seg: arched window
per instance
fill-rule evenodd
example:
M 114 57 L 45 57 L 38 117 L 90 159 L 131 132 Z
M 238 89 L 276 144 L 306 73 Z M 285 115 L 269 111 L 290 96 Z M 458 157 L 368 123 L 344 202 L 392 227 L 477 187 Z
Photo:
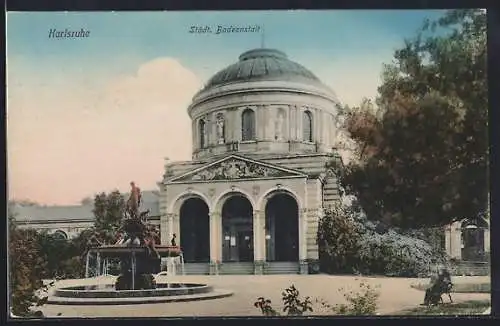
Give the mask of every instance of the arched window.
M 199 122 L 199 134 L 200 146 L 201 148 L 205 148 L 206 144 L 205 134 L 206 132 L 206 124 L 204 120 L 202 118 Z
M 58 237 L 60 239 L 64 240 L 68 240 L 68 236 L 67 233 L 61 230 L 58 230 L 54 232 L 54 236 Z
M 313 124 L 312 113 L 309 111 L 305 111 L 303 114 L 303 138 L 304 140 L 309 142 L 313 142 Z
M 255 138 L 255 113 L 252 109 L 247 109 L 243 111 L 242 118 L 242 141 L 254 140 Z

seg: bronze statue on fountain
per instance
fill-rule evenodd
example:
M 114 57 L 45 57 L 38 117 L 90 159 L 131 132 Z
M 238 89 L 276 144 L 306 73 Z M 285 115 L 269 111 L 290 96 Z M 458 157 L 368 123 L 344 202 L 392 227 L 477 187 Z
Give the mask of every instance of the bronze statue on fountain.
M 172 246 L 161 246 L 159 233 L 152 224 L 148 223 L 148 218 L 149 210 L 140 211 L 142 199 L 140 188 L 137 187 L 134 182 L 131 182 L 131 192 L 126 204 L 125 216 L 123 217 L 120 231 L 118 232 L 115 244 L 109 245 L 93 242 L 87 253 L 86 273 L 86 277 L 89 277 L 89 264 L 91 255 L 95 254 L 96 256 L 98 275 L 100 275 L 101 263 L 101 259 L 116 258 L 120 259 L 120 274 L 117 279 L 115 285 L 115 290 L 128 290 L 151 289 L 156 287 L 155 280 L 152 274 L 159 273 L 161 264 L 161 257 L 175 257 L 183 255 L 180 249 L 173 241 Z
M 127 202 L 126 216 L 123 220 L 120 235 L 116 245 L 130 247 L 131 251 L 131 255 L 124 256 L 121 260 L 121 272 L 116 282 L 115 286 L 116 290 L 145 289 L 151 289 L 156 287 L 154 278 L 152 274 L 160 272 L 160 256 L 156 250 L 154 245 L 159 244 L 159 237 L 156 233 L 152 225 L 148 224 L 147 221 L 149 210 L 142 212 L 138 211 L 141 205 L 141 190 L 131 181 L 131 189 L 130 196 Z

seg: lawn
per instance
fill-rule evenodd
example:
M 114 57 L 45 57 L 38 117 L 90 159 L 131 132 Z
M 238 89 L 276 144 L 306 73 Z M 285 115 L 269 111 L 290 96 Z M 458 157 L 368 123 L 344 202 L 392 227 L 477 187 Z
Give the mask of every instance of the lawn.
M 399 312 L 397 315 L 478 315 L 482 314 L 491 304 L 489 300 L 470 300 L 465 302 L 457 303 L 447 303 L 429 307 L 423 306 Z
M 491 284 L 489 283 L 459 283 L 453 285 L 452 293 L 490 293 L 491 291 Z M 431 285 L 427 284 L 415 284 L 410 287 L 420 290 L 424 291 Z

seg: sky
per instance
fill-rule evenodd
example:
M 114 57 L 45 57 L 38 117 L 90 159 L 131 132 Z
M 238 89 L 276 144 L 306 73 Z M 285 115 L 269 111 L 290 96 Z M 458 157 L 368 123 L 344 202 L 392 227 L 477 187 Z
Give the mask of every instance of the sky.
M 383 64 L 391 62 L 395 49 L 403 45 L 404 39 L 413 36 L 426 18 L 434 19 L 442 15 L 444 11 L 434 10 L 391 11 L 333 10 L 327 11 L 141 12 L 7 12 L 7 150 L 9 199 L 26 199 L 49 205 L 71 205 L 98 192 L 115 190 L 127 191 L 132 179 L 143 189 L 156 189 L 164 171 L 165 156 L 172 161 L 191 159 L 191 124 L 186 110 L 193 96 L 213 74 L 236 61 L 242 52 L 263 46 L 282 50 L 292 60 L 302 64 L 333 89 L 342 103 L 356 106 L 364 98 L 372 98 L 376 96 Z M 191 26 L 210 26 L 215 29 L 219 26 L 260 26 L 264 33 L 189 34 Z M 90 32 L 87 38 L 69 39 L 48 38 L 51 29 L 62 30 L 67 29 L 73 31 L 85 30 Z

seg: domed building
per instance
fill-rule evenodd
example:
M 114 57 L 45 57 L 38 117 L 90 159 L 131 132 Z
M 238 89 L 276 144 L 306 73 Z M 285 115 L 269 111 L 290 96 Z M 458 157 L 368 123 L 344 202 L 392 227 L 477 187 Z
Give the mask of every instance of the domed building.
M 341 160 L 333 149 L 336 127 L 334 116 L 338 101 L 334 93 L 306 68 L 290 59 L 281 51 L 261 48 L 248 51 L 240 55 L 238 61 L 215 74 L 195 96 L 187 109 L 192 122 L 192 162 L 166 162 L 164 178 L 160 184 L 160 220 L 161 238 L 167 245 L 175 233 L 177 244 L 183 248 L 186 272 L 191 273 L 205 273 L 216 274 L 309 273 L 318 271 L 318 247 L 316 243 L 317 226 L 324 207 L 339 199 L 337 180 L 328 167 L 330 161 Z
M 261 48 L 248 51 L 240 55 L 239 60 L 213 76 L 201 91 L 196 94 L 187 110 L 192 121 L 192 160 L 184 162 L 166 162 L 163 178 L 158 190 L 143 191 L 142 209 L 149 211 L 149 222 L 160 228 L 162 244 L 170 244 L 174 234 L 176 243 L 182 247 L 186 274 L 254 274 L 315 273 L 319 270 L 316 236 L 318 224 L 324 208 L 339 200 L 338 184 L 331 166 L 341 166 L 340 156 L 332 149 L 336 136 L 335 111 L 338 101 L 334 93 L 306 68 L 290 60 L 282 51 Z M 76 237 L 82 231 L 94 225 L 93 206 L 90 202 L 75 206 L 46 206 L 17 204 L 10 208 L 14 210 L 16 222 L 21 228 L 32 228 L 70 238 Z M 446 226 L 443 246 L 449 256 L 464 263 L 455 269 L 455 274 L 489 275 L 489 264 L 477 265 L 476 261 L 485 260 L 489 252 L 490 227 L 488 220 L 472 223 L 466 219 Z

